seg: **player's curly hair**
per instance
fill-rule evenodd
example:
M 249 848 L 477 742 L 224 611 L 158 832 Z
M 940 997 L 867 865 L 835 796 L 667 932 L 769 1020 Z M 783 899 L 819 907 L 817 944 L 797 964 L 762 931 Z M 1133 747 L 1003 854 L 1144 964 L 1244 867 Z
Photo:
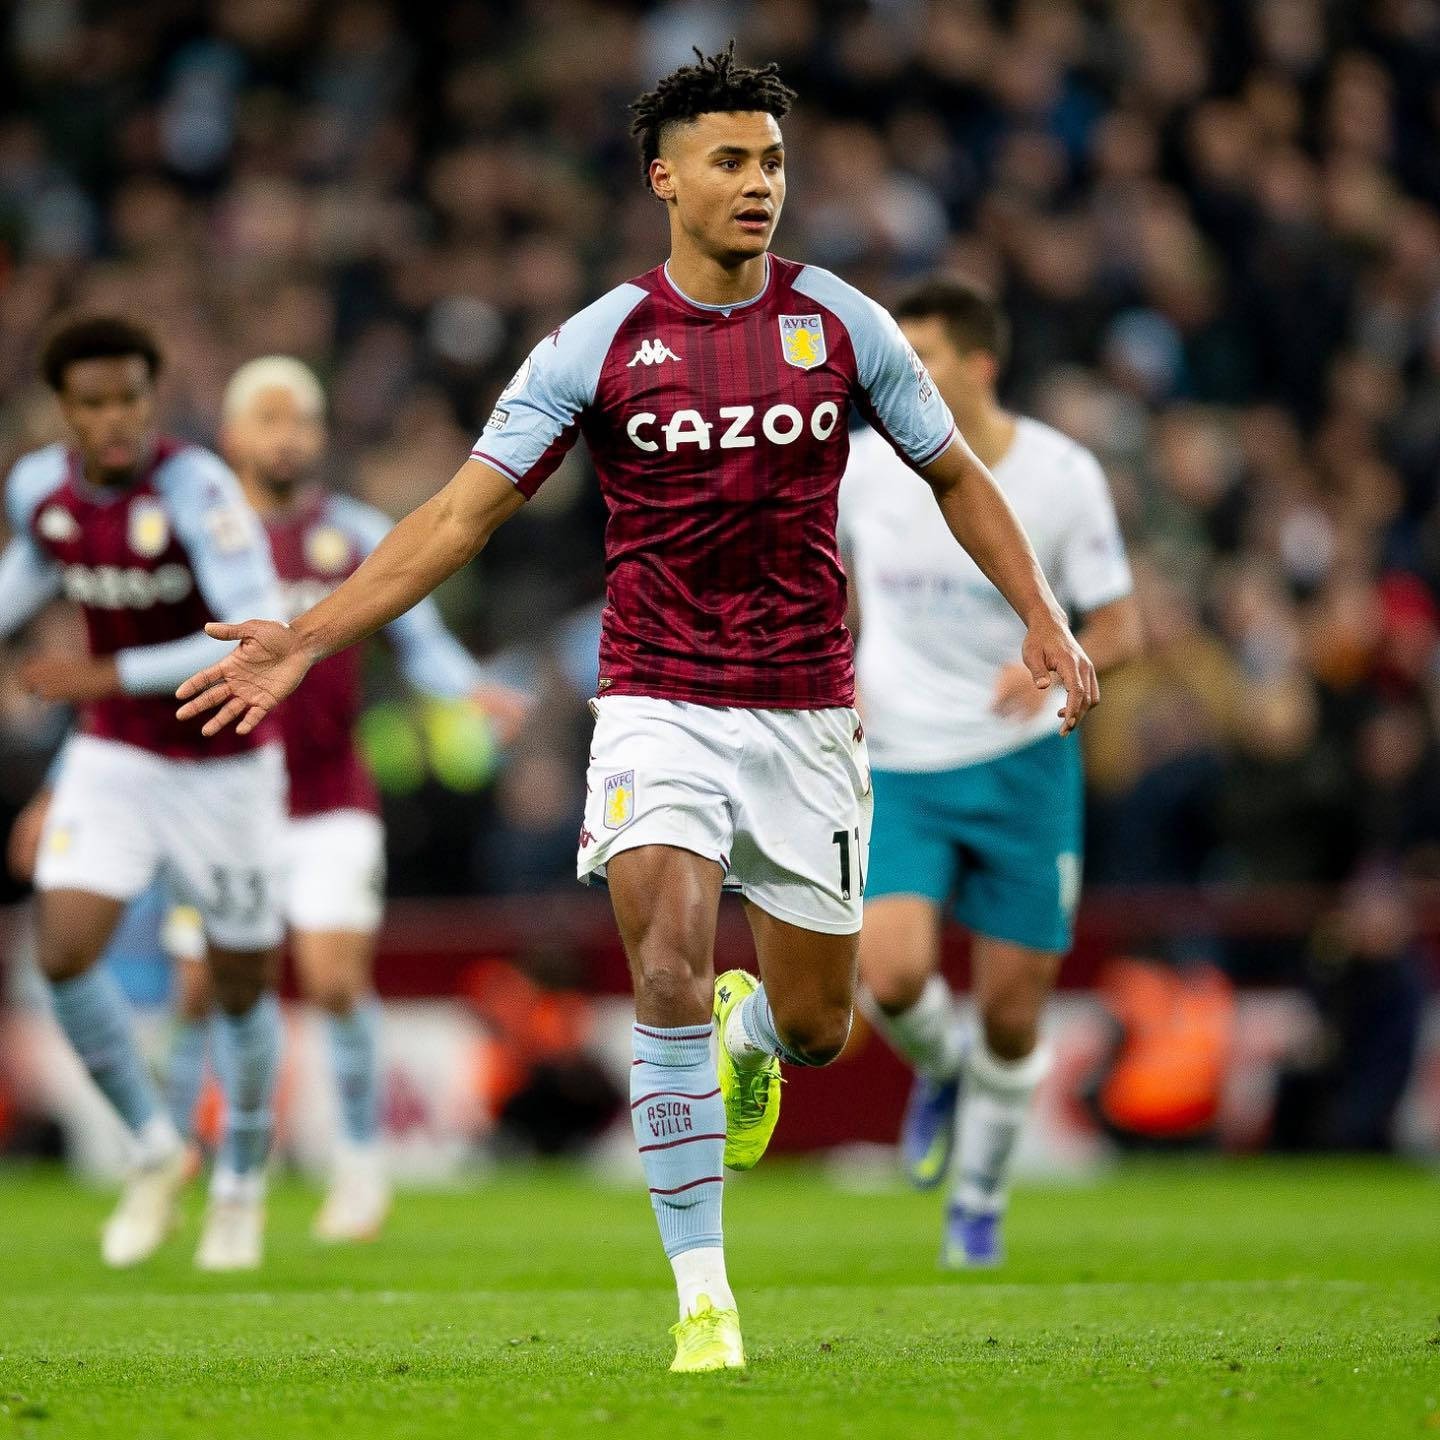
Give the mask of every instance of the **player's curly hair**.
M 38 369 L 49 387 L 57 393 L 63 390 L 67 371 L 72 364 L 88 359 L 138 356 L 143 360 L 153 381 L 162 369 L 162 354 L 158 344 L 147 328 L 129 319 L 116 315 L 84 315 L 63 320 L 47 336 L 38 359 Z
M 690 121 L 705 113 L 761 110 L 781 120 L 797 97 L 779 78 L 778 65 L 773 62 L 753 68 L 736 63 L 733 39 L 723 51 L 707 57 L 696 47 L 697 64 L 682 66 L 660 80 L 654 89 L 641 95 L 629 106 L 633 117 L 630 132 L 639 140 L 644 181 L 648 187 L 650 166 L 659 153 L 665 128 L 673 123 Z

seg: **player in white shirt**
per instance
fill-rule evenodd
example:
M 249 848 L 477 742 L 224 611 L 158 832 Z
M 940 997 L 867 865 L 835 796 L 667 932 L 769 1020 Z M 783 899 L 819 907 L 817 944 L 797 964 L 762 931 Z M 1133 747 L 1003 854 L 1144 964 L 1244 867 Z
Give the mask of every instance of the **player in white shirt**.
M 952 542 L 930 494 L 874 431 L 856 436 L 841 491 L 841 534 L 862 619 L 857 662 L 860 701 L 874 769 L 875 815 L 859 962 L 877 1027 L 917 1073 L 901 1143 L 910 1178 L 923 1188 L 940 1184 L 955 1163 L 941 1263 L 956 1268 L 999 1263 L 1001 1222 L 1015 1146 L 1031 1096 L 1048 1066 L 1038 1021 L 1070 939 L 1081 869 L 1083 786 L 1078 737 L 1058 732 L 1053 697 L 1037 689 L 1019 657 L 1024 628 L 969 556 Z M 958 279 L 938 278 L 911 292 L 893 312 L 976 453 L 990 469 L 1026 531 L 1058 599 L 1084 619 L 1076 635 L 1100 672 L 1137 654 L 1143 638 L 1124 547 L 1103 471 L 1089 451 L 1037 420 L 1009 415 L 996 401 L 996 383 L 1009 347 L 1004 316 L 982 291 Z M 976 1024 L 965 1026 L 939 966 L 941 932 L 947 910 L 970 930 Z

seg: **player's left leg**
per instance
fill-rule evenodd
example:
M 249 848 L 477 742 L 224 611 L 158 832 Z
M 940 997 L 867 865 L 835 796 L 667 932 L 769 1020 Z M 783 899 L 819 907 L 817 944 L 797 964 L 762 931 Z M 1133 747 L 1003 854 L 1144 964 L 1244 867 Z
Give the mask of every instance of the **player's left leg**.
M 1042 1010 L 1070 942 L 1079 881 L 1084 786 L 1076 737 L 1051 736 L 971 770 L 972 803 L 958 835 L 972 859 L 956 899 L 956 916 L 972 935 L 972 985 L 978 1020 L 969 1042 L 957 1117 L 956 1157 L 942 1262 L 948 1266 L 991 1266 L 1001 1259 L 1000 1229 L 1017 1145 L 1031 1098 L 1048 1068 L 1048 1052 L 1038 1036 Z
M 205 931 L 216 1014 L 212 1033 L 214 1066 L 225 1098 L 227 1123 L 212 1175 L 209 1209 L 195 1261 L 200 1268 L 214 1270 L 252 1269 L 260 1264 L 263 1241 L 265 1172 L 273 1128 L 273 1107 L 284 1035 L 276 991 L 278 948 L 283 932 L 277 870 L 284 823 L 285 779 L 283 757 L 277 745 L 243 755 L 173 766 L 157 814 L 169 879 L 176 897 L 199 910 Z
M 197 1267 L 209 1270 L 257 1269 L 262 1257 L 266 1166 L 273 1132 L 274 1106 L 283 1041 L 283 1024 L 276 993 L 278 950 L 233 950 L 211 941 L 209 964 L 216 1005 L 214 1028 L 214 1064 L 226 1102 L 226 1125 L 212 1176 L 209 1207 L 196 1259 Z
M 370 1240 L 378 1235 L 390 1206 L 390 1188 L 383 1166 L 380 1143 L 379 1010 L 371 979 L 376 936 L 373 930 L 291 930 L 291 948 L 303 995 L 325 1013 L 340 1108 L 340 1131 L 328 1193 L 312 1229 L 317 1238 L 327 1242 Z
M 976 934 L 972 942 L 972 992 L 978 1017 L 966 1054 L 964 1080 L 957 1116 L 954 1186 L 948 1211 L 943 1262 L 954 1269 L 994 1265 L 1001 1260 L 1000 1225 L 1006 1205 L 1016 1149 L 1035 1090 L 1048 1071 L 1049 1055 L 1038 1034 L 1042 1010 L 1060 969 L 1061 952 L 1034 949 L 1011 941 Z
M 858 944 L 873 808 L 868 760 L 858 716 L 852 709 L 789 712 L 754 711 L 744 717 L 746 763 L 739 775 L 737 832 L 732 870 L 745 897 L 762 980 L 758 986 L 742 971 L 729 971 L 717 980 L 716 1011 L 723 1047 L 721 1078 L 727 1101 L 726 1165 L 745 1170 L 756 1163 L 765 1150 L 779 1115 L 779 1059 L 807 1067 L 828 1065 L 843 1050 L 852 1022 L 858 967 Z

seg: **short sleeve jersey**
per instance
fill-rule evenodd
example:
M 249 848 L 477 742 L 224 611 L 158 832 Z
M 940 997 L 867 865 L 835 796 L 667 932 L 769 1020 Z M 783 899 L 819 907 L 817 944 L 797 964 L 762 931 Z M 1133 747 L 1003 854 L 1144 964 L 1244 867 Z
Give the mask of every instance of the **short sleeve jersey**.
M 221 460 L 206 449 L 162 438 L 135 484 L 124 490 L 108 491 L 86 483 L 79 457 L 58 444 L 29 454 L 16 463 L 7 484 L 6 503 L 11 529 L 27 537 L 59 570 L 62 593 L 81 609 L 93 657 L 187 638 L 215 618 L 203 594 L 208 583 L 244 597 L 241 602 L 259 611 L 273 597 L 274 575 L 257 519 L 244 501 L 238 482 Z M 214 758 L 245 751 L 276 737 L 268 724 L 243 737 L 229 727 L 211 740 L 201 736 L 202 720 L 179 721 L 175 696 L 120 694 L 85 706 L 80 720 L 83 732 L 177 758 Z
M 1058 730 L 1058 698 L 1024 720 L 1000 717 L 992 709 L 999 672 L 1018 661 L 1026 629 L 1004 598 L 953 538 L 929 490 L 901 467 L 878 435 L 861 433 L 855 439 L 841 493 L 841 535 L 860 600 L 859 686 L 871 756 L 877 767 L 908 771 L 953 769 L 1011 752 Z M 1132 577 L 1103 469 L 1088 450 L 1039 421 L 1021 417 L 1010 449 L 993 468 L 993 476 L 1017 515 L 1059 600 L 1082 614 L 1130 593 Z
M 607 601 L 602 624 L 599 693 L 644 695 L 716 706 L 807 709 L 850 705 L 854 694 L 853 649 L 844 622 L 846 587 L 836 537 L 838 489 L 846 465 L 852 412 L 867 418 L 910 466 L 924 467 L 950 446 L 956 432 L 949 411 L 892 318 L 871 300 L 825 271 L 770 256 L 761 293 L 730 308 L 701 305 L 680 292 L 663 266 L 616 288 L 540 341 L 502 394 L 473 453 L 531 496 L 583 434 L 609 511 L 606 532 Z

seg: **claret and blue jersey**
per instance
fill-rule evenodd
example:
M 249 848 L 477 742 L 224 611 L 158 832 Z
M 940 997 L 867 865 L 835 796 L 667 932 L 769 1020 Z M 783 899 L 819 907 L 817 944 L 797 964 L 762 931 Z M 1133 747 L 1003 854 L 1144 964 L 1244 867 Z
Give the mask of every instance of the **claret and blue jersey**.
M 752 300 L 724 308 L 702 305 L 680 292 L 662 266 L 611 291 L 539 343 L 501 396 L 473 453 L 531 496 L 581 435 L 586 439 L 609 512 L 606 536 L 607 600 L 601 642 L 600 691 L 739 707 L 814 708 L 851 705 L 854 692 L 852 649 L 844 621 L 846 583 L 836 539 L 837 496 L 846 464 L 851 408 L 859 411 L 917 469 L 936 459 L 956 437 L 951 415 L 891 316 L 827 271 L 769 256 L 764 287 Z

